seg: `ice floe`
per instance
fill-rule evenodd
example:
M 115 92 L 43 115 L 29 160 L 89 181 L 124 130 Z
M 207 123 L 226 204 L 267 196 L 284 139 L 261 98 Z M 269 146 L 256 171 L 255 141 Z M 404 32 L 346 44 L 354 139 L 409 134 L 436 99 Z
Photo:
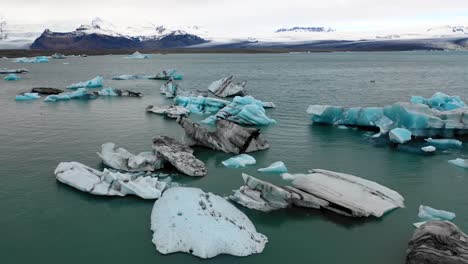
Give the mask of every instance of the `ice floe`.
M 162 167 L 163 160 L 159 158 L 152 152 L 142 152 L 137 155 L 131 153 L 122 147 L 118 147 L 115 143 L 110 142 L 104 143 L 101 147 L 101 151 L 96 154 L 101 158 L 103 163 L 108 166 L 114 169 L 130 172 L 150 171 L 154 171 Z
M 245 154 L 239 154 L 239 155 L 232 157 L 224 161 L 222 161 L 222 164 L 227 167 L 233 168 L 237 168 L 244 167 L 248 165 L 252 165 L 256 164 L 256 162 L 255 158 L 249 155 Z
M 269 167 L 263 168 L 258 169 L 259 172 L 272 173 L 280 174 L 282 173 L 286 173 L 288 172 L 287 168 L 284 163 L 285 162 L 280 161 L 272 163 Z
M 209 131 L 205 128 L 187 118 L 182 117 L 177 119 L 177 121 L 185 131 L 185 140 L 188 145 L 193 146 L 200 146 L 228 153 L 233 153 L 238 154 L 252 152 L 269 148 L 270 146 L 266 140 L 260 132 L 260 129 L 254 128 L 245 128 L 227 120 L 220 120 L 216 121 L 216 131 Z
M 17 101 L 21 101 L 32 100 L 40 98 L 39 94 L 37 93 L 23 93 L 21 94 L 16 96 L 15 99 Z
M 247 83 L 246 81 L 234 82 L 234 76 L 231 76 L 215 81 L 209 85 L 208 90 L 214 94 L 219 97 L 227 97 L 241 95 L 241 96 L 246 94 L 245 93 L 244 89 Z
M 166 183 L 159 181 L 157 177 L 145 176 L 141 173 L 128 173 L 112 172 L 106 169 L 102 172 L 76 162 L 61 162 L 55 170 L 55 174 L 58 181 L 71 186 L 81 191 L 97 195 L 112 196 L 125 196 L 129 194 L 137 196 L 146 199 L 155 199 L 159 198 L 166 187 Z
M 92 79 L 87 81 L 81 82 L 67 86 L 67 89 L 71 89 L 86 88 L 98 88 L 103 86 L 103 78 L 100 76 L 96 76 L 96 77 Z
M 468 170 L 468 159 L 465 159 L 457 158 L 455 159 L 447 161 L 452 164 L 463 168 L 467 168 Z
M 160 253 L 165 254 L 177 252 L 185 252 L 201 258 L 211 258 L 221 254 L 227 254 L 237 256 L 246 256 L 262 252 L 268 240 L 266 236 L 257 232 L 253 224 L 244 213 L 220 196 L 210 193 L 206 193 L 197 188 L 175 187 L 165 191 L 161 198 L 155 202 L 151 215 L 151 229 L 154 233 L 152 241 Z
M 170 118 L 177 118 L 180 116 L 188 116 L 190 112 L 189 110 L 181 106 L 174 105 L 158 106 L 152 105 L 150 105 L 145 108 L 146 112 L 157 114 L 164 115 Z
M 20 77 L 15 74 L 11 74 L 7 75 L 5 78 L 4 76 L 4 80 L 9 81 L 14 81 L 21 80 L 21 77 Z
M 113 97 L 117 96 L 126 97 L 140 97 L 143 95 L 140 93 L 127 90 L 116 89 L 108 87 L 110 88 L 106 88 L 96 91 L 90 91 L 85 88 L 80 88 L 73 92 L 63 93 L 52 95 L 47 96 L 44 100 L 44 102 L 53 102 L 66 100 L 77 99 L 96 99 L 97 97 L 104 96 L 104 97 L 108 96 Z

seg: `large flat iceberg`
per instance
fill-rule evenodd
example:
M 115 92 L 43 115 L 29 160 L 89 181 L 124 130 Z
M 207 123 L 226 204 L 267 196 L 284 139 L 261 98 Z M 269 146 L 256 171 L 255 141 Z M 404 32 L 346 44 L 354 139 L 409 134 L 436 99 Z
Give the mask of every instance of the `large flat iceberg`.
M 50 95 L 45 98 L 43 102 L 53 102 L 66 100 L 77 99 L 85 99 L 83 100 L 91 99 L 95 99 L 101 96 L 106 97 L 141 97 L 142 95 L 141 93 L 128 90 L 115 89 L 110 87 L 108 88 L 104 88 L 100 90 L 96 91 L 90 91 L 85 88 L 80 88 L 73 92 L 56 94 Z
M 98 88 L 103 86 L 103 78 L 100 76 L 96 76 L 96 77 L 92 79 L 87 81 L 81 82 L 67 86 L 67 89 L 71 89 L 86 88 Z
M 81 191 L 97 195 L 112 196 L 125 196 L 129 194 L 137 196 L 146 199 L 155 199 L 159 198 L 166 187 L 166 183 L 159 181 L 157 177 L 145 176 L 141 173 L 137 174 L 128 173 L 112 172 L 106 169 L 102 172 L 76 162 L 61 162 L 55 170 L 55 174 L 58 181 L 71 186 Z
M 160 253 L 165 254 L 177 252 L 185 252 L 201 258 L 211 258 L 221 254 L 227 254 L 237 256 L 246 256 L 262 252 L 268 240 L 266 236 L 257 232 L 253 224 L 244 213 L 220 196 L 210 193 L 206 193 L 197 188 L 174 187 L 167 190 L 159 200 L 155 202 L 151 215 L 151 229 L 154 233 L 152 241 Z

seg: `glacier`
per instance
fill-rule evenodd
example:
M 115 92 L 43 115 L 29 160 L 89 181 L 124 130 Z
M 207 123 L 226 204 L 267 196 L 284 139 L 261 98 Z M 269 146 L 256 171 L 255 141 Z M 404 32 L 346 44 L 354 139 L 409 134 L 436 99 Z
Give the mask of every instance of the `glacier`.
M 39 94 L 37 93 L 22 93 L 24 94 L 17 95 L 15 98 L 16 101 L 21 101 L 32 100 L 40 98 Z
M 174 100 L 175 104 L 186 108 L 192 113 L 199 114 L 203 114 L 216 113 L 231 102 L 225 100 L 219 99 L 200 96 L 195 97 L 185 96 L 178 95 Z
M 449 160 L 448 162 L 454 165 L 458 166 L 462 168 L 467 168 L 468 170 L 468 159 L 467 159 L 455 158 L 457 159 Z
M 146 176 L 142 173 L 128 173 L 112 172 L 106 169 L 102 172 L 76 162 L 61 162 L 57 167 L 54 172 L 58 181 L 82 191 L 97 195 L 112 196 L 125 196 L 130 194 L 145 199 L 158 199 L 166 187 L 166 183 L 158 180 L 156 177 Z
M 131 153 L 122 147 L 118 147 L 115 143 L 110 142 L 104 143 L 101 147 L 101 151 L 96 153 L 101 159 L 104 164 L 114 169 L 129 172 L 137 172 L 154 171 L 163 167 L 163 160 L 155 155 L 153 152 L 142 152 L 137 155 Z
M 222 163 L 225 167 L 234 168 L 239 168 L 244 167 L 248 165 L 252 165 L 256 164 L 256 162 L 255 158 L 249 155 L 245 154 L 239 154 L 239 155 L 232 157 L 224 161 L 222 161 Z
M 148 77 L 148 79 L 159 80 L 181 80 L 183 79 L 183 75 L 179 73 L 174 69 L 167 69 L 169 70 L 164 70 L 154 75 Z
M 86 88 L 98 88 L 103 86 L 103 78 L 100 76 L 96 76 L 96 77 L 90 80 L 83 82 L 81 82 L 67 86 L 67 89 L 71 89 Z
M 18 63 L 45 63 L 49 62 L 49 61 L 48 57 L 44 56 L 36 56 L 38 57 L 28 58 L 24 57 L 15 59 L 15 62 Z
M 269 167 L 263 168 L 258 169 L 258 172 L 273 173 L 277 174 L 286 173 L 288 172 L 287 168 L 284 163 L 285 162 L 280 161 L 272 163 Z
M 408 130 L 404 128 L 395 128 L 389 131 L 389 138 L 391 142 L 402 144 L 407 142 L 411 140 L 411 135 L 412 135 L 411 131 Z
M 21 77 L 20 77 L 15 74 L 11 74 L 7 75 L 5 78 L 4 76 L 4 80 L 9 81 L 14 81 L 21 80 Z
M 202 121 L 203 123 L 213 125 L 215 124 L 216 120 L 227 120 L 243 125 L 262 125 L 264 126 L 272 124 L 277 124 L 275 120 L 268 117 L 265 110 L 263 106 L 263 102 L 256 99 L 251 96 L 236 96 L 231 103 L 228 104 L 217 112 L 215 115 L 209 117 Z
M 221 254 L 227 254 L 237 256 L 246 256 L 262 252 L 268 240 L 266 236 L 257 232 L 254 225 L 243 212 L 220 196 L 210 193 L 206 193 L 197 188 L 181 187 L 173 187 L 164 192 L 161 198 L 155 202 L 151 215 L 151 229 L 153 233 L 152 241 L 155 245 L 158 252 L 165 254 L 177 252 L 185 252 L 204 259 L 214 257 Z
M 235 191 L 229 198 L 234 201 L 249 208 L 264 211 L 269 211 L 277 209 L 285 208 L 291 205 L 309 208 L 323 208 L 346 216 L 357 217 L 367 217 L 371 216 L 380 217 L 386 213 L 400 207 L 404 207 L 404 199 L 399 193 L 377 183 L 355 176 L 343 173 L 319 169 L 314 169 L 308 174 L 283 174 L 285 179 L 292 180 L 292 186 L 281 187 L 270 183 L 259 180 L 246 174 L 243 174 L 244 184 L 240 189 Z
M 125 57 L 125 58 L 130 59 L 146 59 L 150 58 L 150 55 L 140 53 L 140 52 L 137 51 L 132 54 Z
M 234 76 L 230 76 L 230 77 L 223 78 L 219 80 L 215 81 L 209 85 L 208 90 L 214 94 L 219 97 L 227 97 L 239 95 L 243 96 L 245 93 L 244 89 L 247 83 L 246 81 L 234 82 Z

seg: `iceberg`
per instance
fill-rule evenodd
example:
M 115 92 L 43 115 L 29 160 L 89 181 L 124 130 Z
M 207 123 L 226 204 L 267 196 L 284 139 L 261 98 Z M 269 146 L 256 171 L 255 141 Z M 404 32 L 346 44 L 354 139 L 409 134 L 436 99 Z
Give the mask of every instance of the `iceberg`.
M 266 236 L 257 232 L 253 224 L 244 213 L 220 196 L 210 193 L 206 193 L 197 188 L 179 187 L 173 187 L 164 192 L 161 198 L 155 202 L 151 215 L 151 230 L 154 231 L 152 241 L 161 254 L 168 254 L 176 252 L 185 252 L 204 259 L 214 257 L 221 254 L 227 254 L 237 256 L 246 256 L 262 252 L 268 240 Z
M 2 68 L 4 69 L 0 69 L 0 74 L 16 74 L 27 73 L 28 71 L 28 70 L 23 68 L 17 69 L 10 69 Z
M 73 92 L 63 93 L 54 95 L 54 94 L 47 96 L 44 100 L 44 102 L 53 102 L 65 100 L 78 99 L 95 99 L 100 96 L 104 96 L 104 97 L 108 96 L 113 97 L 117 96 L 122 97 L 141 97 L 142 95 L 141 93 L 128 90 L 115 89 L 110 87 L 108 88 L 104 88 L 98 91 L 89 91 L 85 88 L 80 88 Z
M 122 147 L 118 147 L 115 143 L 109 142 L 101 145 L 101 152 L 97 152 L 97 155 L 101 158 L 103 163 L 108 166 L 114 169 L 128 172 L 153 171 L 162 168 L 163 160 L 159 158 L 152 152 L 142 152 L 137 155 L 132 154 Z
M 467 168 L 468 170 L 468 160 L 466 159 L 456 158 L 458 159 L 449 160 L 448 162 L 455 165 L 463 168 Z
M 216 121 L 216 131 L 212 132 L 208 131 L 207 129 L 196 123 L 194 123 L 188 118 L 181 117 L 177 119 L 177 123 L 185 130 L 185 142 L 191 146 L 199 146 L 228 153 L 240 154 L 252 152 L 260 150 L 268 149 L 270 146 L 266 140 L 260 132 L 260 129 L 254 128 L 245 128 L 226 120 L 220 120 Z
M 43 95 L 53 95 L 63 93 L 64 91 L 60 89 L 55 88 L 41 87 L 34 87 L 36 88 L 32 88 L 31 92 L 33 93 L 37 93 Z
M 456 216 L 454 213 L 446 211 L 440 210 L 435 209 L 428 206 L 420 205 L 419 209 L 418 216 L 421 220 L 428 221 L 434 220 L 449 221 L 453 220 Z
M 218 111 L 215 115 L 209 117 L 202 121 L 204 123 L 213 125 L 216 120 L 227 120 L 243 125 L 265 125 L 276 124 L 275 120 L 268 117 L 261 101 L 257 100 L 251 96 L 236 96 L 233 101 L 223 108 Z
M 96 77 L 90 80 L 83 82 L 81 82 L 67 86 L 67 89 L 71 89 L 86 88 L 98 88 L 103 86 L 103 78 L 99 76 Z
M 235 156 L 226 160 L 222 162 L 223 165 L 230 168 L 237 168 L 244 167 L 248 165 L 252 165 L 256 164 L 256 160 L 252 156 L 245 154 L 242 154 Z
M 204 163 L 196 158 L 193 154 L 193 150 L 188 146 L 177 141 L 176 140 L 166 136 L 158 136 L 153 138 L 153 149 L 156 154 L 174 166 L 178 170 L 183 173 L 189 176 L 203 176 L 207 174 L 207 171 Z
M 463 148 L 462 147 L 462 142 L 458 140 L 454 139 L 435 139 L 429 138 L 424 140 L 426 141 L 426 142 L 440 150 L 455 149 Z
M 440 92 L 436 92 L 431 98 L 427 99 L 421 96 L 412 96 L 410 100 L 411 103 L 416 104 L 424 104 L 430 107 L 430 108 L 434 108 L 441 111 L 445 111 L 452 110 L 465 107 L 467 106 L 461 99 L 459 96 L 450 96 Z
M 24 94 L 17 95 L 15 98 L 16 101 L 21 101 L 32 100 L 40 98 L 39 94 L 37 93 L 22 93 Z
M 208 90 L 214 94 L 219 97 L 227 97 L 239 95 L 241 96 L 245 95 L 244 89 L 247 83 L 246 81 L 237 82 L 233 82 L 234 76 L 230 76 L 230 77 L 225 78 L 215 81 L 209 85 Z
M 161 72 L 154 75 L 148 77 L 148 79 L 159 80 L 181 80 L 183 79 L 183 75 L 182 74 L 178 74 L 175 69 L 171 69 L 169 70 L 164 70 Z
M 371 216 L 380 217 L 386 213 L 399 207 L 404 207 L 404 198 L 398 193 L 377 183 L 348 174 L 319 169 L 313 169 L 310 174 L 302 174 L 286 175 L 287 178 L 292 180 L 292 186 L 281 187 L 261 181 L 249 175 L 243 175 L 244 181 L 244 185 L 231 196 L 230 199 L 250 208 L 265 211 L 284 208 L 293 205 L 310 208 L 324 208 L 346 216 L 357 217 L 367 217 Z
M 468 252 L 468 236 L 461 231 L 455 224 L 447 221 L 430 221 L 417 228 L 409 242 L 406 252 L 406 264 L 440 263 L 457 264 L 468 263 L 468 255 L 465 253 Z
M 279 174 L 286 173 L 288 172 L 287 168 L 283 162 L 281 161 L 280 161 L 272 163 L 269 167 L 263 168 L 258 169 L 259 172 L 274 173 Z
M 20 77 L 15 74 L 11 74 L 7 75 L 5 78 L 4 76 L 4 80 L 9 81 L 16 81 L 21 79 Z
M 53 60 L 54 59 L 66 59 L 66 56 L 64 54 L 58 53 L 56 53 L 51 56 Z
M 163 95 L 164 93 L 167 98 L 172 98 L 176 96 L 178 96 L 177 95 L 179 88 L 177 84 L 172 80 L 169 80 L 161 86 L 160 90 Z
M 402 144 L 407 142 L 411 140 L 411 135 L 412 135 L 411 131 L 408 130 L 404 128 L 393 128 L 389 133 L 389 138 L 391 142 Z
M 184 116 L 184 117 L 189 115 L 189 110 L 181 106 L 170 105 L 162 106 L 158 106 L 150 105 L 145 108 L 146 112 L 157 114 L 164 115 L 170 118 L 177 118 L 180 116 Z
M 431 153 L 436 151 L 437 149 L 433 146 L 424 146 L 426 147 L 421 147 L 421 150 L 427 153 Z
M 130 75 L 126 74 L 124 75 L 116 76 L 112 77 L 112 80 L 129 80 L 142 79 L 142 76 L 136 75 Z
M 174 100 L 175 104 L 186 108 L 191 112 L 189 113 L 202 114 L 213 113 L 217 112 L 224 107 L 229 104 L 229 101 L 219 99 L 200 96 L 195 97 L 185 96 L 178 95 Z
M 30 58 L 21 57 L 23 58 L 18 58 L 14 61 L 17 63 L 45 63 L 49 62 L 49 61 L 48 57 L 44 56 L 36 56 L 38 57 Z
M 157 199 L 160 197 L 166 186 L 165 182 L 158 181 L 158 178 L 149 176 L 145 176 L 141 173 L 128 173 L 112 172 L 106 169 L 102 172 L 76 162 L 61 162 L 57 167 L 54 172 L 58 181 L 73 187 L 81 191 L 97 195 L 112 196 L 125 196 L 131 194 L 146 199 Z
M 143 54 L 137 51 L 133 53 L 134 54 L 129 55 L 126 57 L 124 58 L 131 59 L 146 59 L 150 58 L 150 56 L 146 54 Z

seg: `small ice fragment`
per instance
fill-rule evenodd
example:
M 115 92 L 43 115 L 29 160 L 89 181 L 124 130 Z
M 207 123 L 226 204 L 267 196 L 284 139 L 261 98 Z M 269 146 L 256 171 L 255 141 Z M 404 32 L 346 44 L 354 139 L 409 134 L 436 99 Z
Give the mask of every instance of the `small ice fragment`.
M 421 150 L 425 152 L 430 153 L 436 151 L 436 148 L 433 146 L 424 146 L 426 147 L 422 147 Z
M 275 162 L 269 166 L 265 168 L 261 168 L 257 170 L 260 172 L 275 173 L 277 174 L 286 173 L 288 172 L 287 168 L 283 162 L 281 161 L 277 161 L 279 162 Z
M 15 98 L 16 101 L 35 100 L 34 99 L 40 98 L 39 94 L 37 93 L 22 93 L 24 94 L 17 95 Z
M 458 158 L 456 159 L 447 161 L 450 163 L 463 168 L 468 168 L 468 159 L 464 159 Z
M 418 217 L 422 220 L 426 221 L 437 220 L 443 221 L 444 220 L 450 221 L 454 219 L 456 216 L 454 213 L 446 211 L 440 210 L 435 209 L 428 206 L 420 205 L 419 210 Z
M 411 135 L 412 135 L 411 131 L 408 130 L 404 128 L 394 128 L 396 129 L 392 129 L 389 133 L 389 137 L 392 142 L 401 144 L 407 142 L 411 140 Z
M 15 74 L 11 74 L 7 75 L 4 79 L 4 80 L 9 81 L 16 81 L 21 79 L 21 77 L 20 77 Z
M 256 160 L 252 156 L 245 154 L 240 154 L 222 162 L 223 165 L 227 167 L 233 168 L 237 168 L 244 167 L 247 165 L 251 165 L 256 164 Z

